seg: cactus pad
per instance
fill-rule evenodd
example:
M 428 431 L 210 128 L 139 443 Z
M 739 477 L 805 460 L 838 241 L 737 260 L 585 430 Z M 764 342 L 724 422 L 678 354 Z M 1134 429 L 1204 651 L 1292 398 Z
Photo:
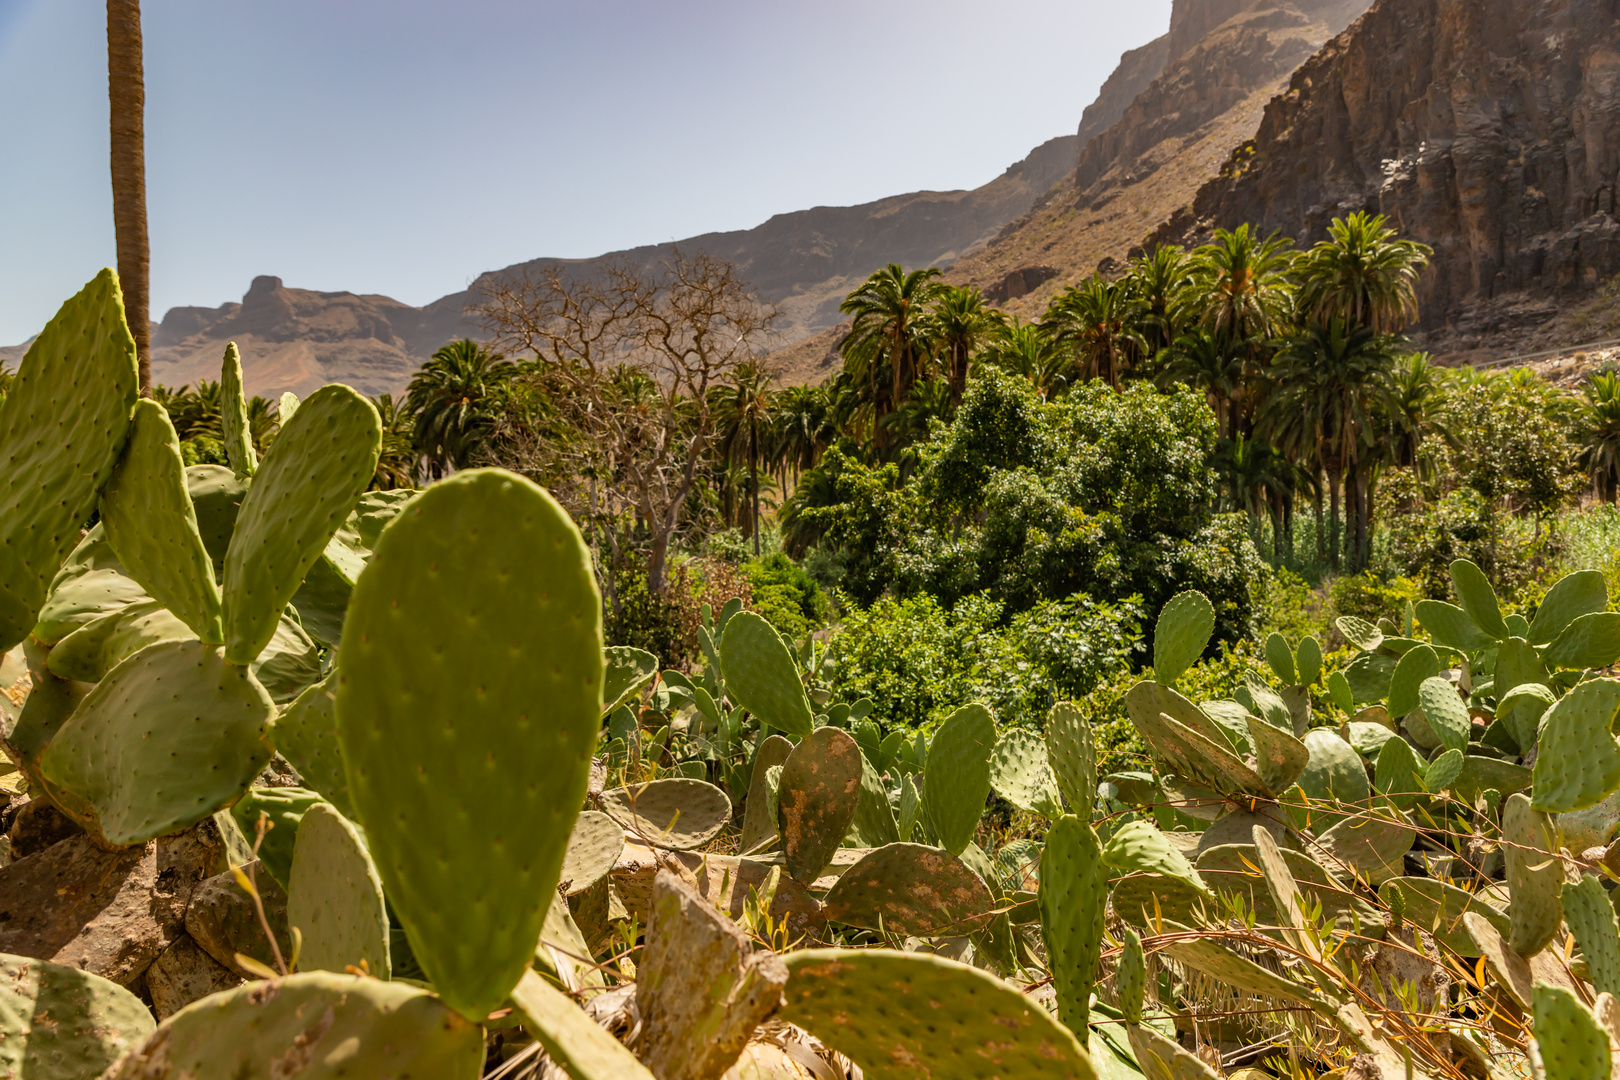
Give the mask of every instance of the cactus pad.
M 1132 720 L 1140 727 L 1144 718 L 1151 722 L 1161 714 L 1167 715 L 1177 722 L 1219 747 L 1244 751 L 1247 738 L 1247 721 L 1242 726 L 1242 740 L 1235 740 L 1232 731 L 1215 721 L 1199 707 L 1171 687 L 1150 681 L 1141 681 L 1131 687 L 1125 698 L 1128 712 Z
M 1396 806 L 1409 807 L 1426 789 L 1423 784 L 1424 764 L 1404 739 L 1394 737 L 1384 742 L 1377 755 L 1373 786 L 1376 793 L 1389 798 Z
M 308 808 L 299 825 L 288 890 L 287 921 L 301 932 L 300 970 L 344 971 L 349 966 L 361 967 L 377 978 L 389 978 L 389 923 L 380 880 L 365 845 L 355 826 L 324 802 Z
M 863 751 L 859 799 L 850 831 L 846 836 L 860 847 L 878 847 L 899 841 L 898 824 L 882 779 Z
M 1309 763 L 1311 754 L 1307 746 L 1288 732 L 1268 723 L 1262 722 L 1247 726 L 1256 756 L 1256 769 L 1261 780 L 1271 791 L 1285 791 L 1299 779 Z
M 1453 685 L 1445 677 L 1435 676 L 1424 679 L 1418 689 L 1419 704 L 1425 720 L 1444 748 L 1465 753 L 1472 731 L 1472 722 L 1466 704 Z
M 1538 754 L 1534 767 L 1532 804 L 1537 811 L 1565 812 L 1593 806 L 1620 787 L 1620 748 L 1611 729 L 1620 707 L 1620 679 L 1602 678 L 1579 683 L 1547 711 L 1540 733 Z
M 971 841 L 990 791 L 990 759 L 996 743 L 995 725 L 987 709 L 981 704 L 970 704 L 954 711 L 935 733 L 930 744 L 922 800 L 923 815 L 944 848 L 954 855 L 959 854 Z
M 1345 669 L 1343 674 L 1353 705 L 1383 701 L 1389 695 L 1396 659 L 1381 653 L 1363 652 L 1356 655 Z
M 1548 673 L 1535 649 L 1523 637 L 1513 636 L 1499 643 L 1493 678 L 1496 686 L 1502 687 L 1504 691 L 1524 685 L 1548 683 Z
M 1240 895 L 1262 925 L 1276 925 L 1279 917 L 1269 890 L 1258 869 L 1262 864 L 1253 841 L 1253 825 L 1248 843 L 1211 846 L 1198 855 L 1196 862 L 1198 872 L 1208 886 L 1218 892 Z M 1376 907 L 1364 900 L 1321 864 L 1320 860 L 1290 849 L 1282 849 L 1281 855 L 1299 890 L 1311 901 L 1321 903 L 1325 919 L 1358 917 L 1364 927 L 1383 925 L 1384 917 Z
M 117 984 L 76 968 L 13 955 L 0 954 L 0 1076 L 22 1080 L 76 1080 L 96 1076 L 151 1033 L 155 1025 L 149 1010 L 136 996 Z
M 606 791 L 601 795 L 601 806 L 610 817 L 627 831 L 659 847 L 687 850 L 702 846 L 720 832 L 731 818 L 731 803 L 725 792 L 705 781 L 687 778 L 663 778 L 643 784 Z
M 1139 820 L 1122 825 L 1101 849 L 1101 860 L 1109 867 L 1122 872 L 1153 872 L 1185 882 L 1200 892 L 1209 893 L 1207 886 L 1180 850 L 1171 845 L 1167 837 L 1149 822 Z
M 1313 685 L 1321 675 L 1322 665 L 1322 653 L 1320 643 L 1312 636 L 1306 636 L 1300 643 L 1296 651 L 1296 672 L 1299 685 Z
M 1165 713 L 1155 717 L 1145 713 L 1133 713 L 1131 718 L 1155 755 L 1168 764 L 1170 771 L 1186 780 L 1206 786 L 1222 794 L 1244 794 L 1271 800 L 1275 795 L 1257 773 L 1225 747 L 1184 726 Z
M 1048 832 L 1043 850 L 1038 902 L 1042 935 L 1057 996 L 1059 1018 L 1071 1031 L 1084 1032 L 1088 1027 L 1088 1005 L 1101 952 L 1108 897 L 1108 877 L 1097 839 L 1090 826 L 1071 814 L 1059 818 Z M 1198 875 L 1188 867 L 1184 868 L 1195 881 Z
M 1442 671 L 1438 655 L 1433 648 L 1427 645 L 1420 645 L 1409 650 L 1397 661 L 1392 674 L 1388 693 L 1387 710 L 1390 717 L 1397 720 L 1419 707 L 1419 688 L 1426 679 L 1437 676 Z
M 1171 598 L 1161 611 L 1155 628 L 1153 665 L 1156 680 L 1164 684 L 1172 684 L 1189 667 L 1199 659 L 1208 644 L 1214 628 L 1214 609 L 1207 597 L 1197 591 L 1185 591 Z
M 332 383 L 311 394 L 288 425 L 280 430 L 242 503 L 225 561 L 223 608 L 228 657 L 236 664 L 251 664 L 271 640 L 283 610 L 374 476 L 381 438 L 380 419 L 369 401 L 346 386 Z
M 1541 1067 L 1538 1073 L 1548 1080 L 1604 1080 L 1611 1072 L 1610 1038 L 1580 999 L 1568 989 L 1541 984 L 1533 989 L 1533 1033 Z
M 510 996 L 512 1004 L 523 1016 L 526 1028 L 533 1034 L 554 1062 L 561 1064 L 573 1080 L 653 1080 L 653 1076 L 627 1048 L 580 1009 L 568 995 L 552 986 L 532 971 L 526 971 Z
M 1335 627 L 1348 643 L 1358 649 L 1369 652 L 1377 650 L 1382 642 L 1384 634 L 1376 625 L 1358 617 L 1346 615 L 1335 619 Z
M 1416 831 L 1402 812 L 1392 806 L 1381 806 L 1371 816 L 1349 816 L 1324 831 L 1317 840 L 1326 853 L 1354 871 L 1354 875 L 1376 888 L 1385 881 L 1403 875 L 1404 857 L 1416 841 Z
M 1543 650 L 1542 657 L 1549 666 L 1569 669 L 1598 669 L 1608 667 L 1620 659 L 1620 612 L 1598 612 L 1577 617 Z
M 658 660 L 654 655 L 644 650 L 626 646 L 612 646 L 604 649 L 604 671 L 603 712 L 610 711 L 622 703 L 651 679 L 658 671 Z
M 129 437 L 121 457 L 101 495 L 101 512 L 107 538 L 127 573 L 157 601 L 183 621 L 205 644 L 222 644 L 221 601 L 210 558 L 202 540 L 187 487 L 178 437 L 163 406 L 144 398 L 135 405 Z
M 1395 907 L 1394 898 L 1398 894 L 1404 907 L 1404 919 L 1433 935 L 1439 943 L 1461 956 L 1476 957 L 1481 954 L 1463 922 L 1463 914 L 1471 912 L 1485 919 L 1504 935 L 1508 932 L 1509 922 L 1505 914 L 1476 895 L 1438 879 L 1404 877 L 1384 882 L 1379 888 L 1379 895 L 1387 906 Z
M 1567 575 L 1554 584 L 1537 608 L 1535 616 L 1524 635 L 1532 645 L 1544 645 L 1550 643 L 1572 622 L 1581 616 L 1604 611 L 1608 603 L 1606 584 L 1602 572 L 1595 570 L 1584 570 Z
M 793 744 L 783 736 L 773 734 L 762 742 L 754 754 L 740 841 L 741 851 L 751 851 L 768 839 L 777 835 L 775 816 L 770 810 L 770 796 L 767 781 L 768 769 L 782 765 L 793 750 Z
M 785 761 L 779 782 L 777 821 L 790 875 L 807 884 L 818 877 L 852 826 L 860 800 L 864 758 L 857 743 L 847 731 L 825 725 L 804 738 Z
M 307 787 L 331 803 L 347 817 L 352 812 L 344 766 L 337 738 L 335 719 L 335 696 L 337 677 L 335 673 L 311 686 L 282 711 L 273 728 L 272 739 L 276 748 L 296 769 Z
M 1469 652 L 1485 648 L 1492 644 L 1493 639 L 1478 626 L 1462 608 L 1441 601 L 1421 600 L 1415 606 L 1415 614 L 1420 624 L 1428 631 L 1435 642 L 1454 649 Z
M 103 1080 L 142 1080 L 156 1076 L 230 1077 L 234 1080 L 275 1080 L 296 1075 L 301 1080 L 335 1080 L 340 1076 L 411 1077 L 475 1080 L 483 1070 L 483 1029 L 450 1011 L 434 994 L 405 984 L 324 972 L 309 972 L 267 982 L 255 982 L 199 1000 L 166 1019 L 155 1032 L 104 1074 Z
M 1318 728 L 1306 733 L 1304 744 L 1309 750 L 1310 760 L 1299 778 L 1299 787 L 1314 801 L 1332 800 L 1349 803 L 1365 801 L 1369 796 L 1370 790 L 1364 765 L 1350 744 L 1330 729 Z
M 58 643 L 69 634 L 102 616 L 124 609 L 132 604 L 152 600 L 137 583 L 126 575 L 106 539 L 104 528 L 98 523 L 72 552 L 52 580 L 48 596 L 31 635 L 48 644 Z
M 792 736 L 809 736 L 814 726 L 809 702 L 794 659 L 787 645 L 765 619 L 753 612 L 739 612 L 727 621 L 719 644 L 728 693 L 735 701 L 766 724 Z
M 1533 809 L 1530 800 L 1520 793 L 1508 797 L 1503 805 L 1501 831 L 1507 883 L 1511 898 L 1508 944 L 1519 955 L 1528 958 L 1543 949 L 1557 933 L 1562 920 L 1561 891 L 1564 880 L 1563 863 L 1557 856 L 1556 828 L 1546 815 Z
M 1478 566 L 1468 560 L 1458 559 L 1451 564 L 1450 573 L 1455 591 L 1462 608 L 1477 627 L 1492 638 L 1499 641 L 1510 636 L 1502 615 L 1497 597 L 1488 579 Z
M 1053 706 L 1048 716 L 1046 728 L 1046 746 L 1049 765 L 1062 794 L 1072 812 L 1089 819 L 1096 797 L 1098 782 L 1095 747 L 1090 724 L 1077 707 L 1072 702 L 1061 702 Z
M 250 846 L 254 843 L 261 814 L 267 817 L 270 826 L 259 849 L 260 863 L 273 879 L 285 889 L 289 883 L 296 847 L 296 838 L 304 813 L 323 801 L 319 792 L 299 787 L 253 787 L 231 807 L 230 813 Z
M 46 780 L 94 806 L 99 832 L 114 845 L 135 844 L 184 829 L 236 800 L 272 755 L 266 732 L 275 711 L 268 695 L 246 671 L 226 662 L 220 649 L 194 641 L 168 641 L 151 646 L 126 659 L 87 695 L 47 748 L 39 763 Z
M 1120 1009 L 1127 1023 L 1136 1024 L 1141 1023 L 1146 979 L 1146 960 L 1140 938 L 1134 929 L 1126 927 L 1123 932 L 1123 947 L 1116 967 L 1116 990 Z
M 909 843 L 896 843 L 872 850 L 846 870 L 826 896 L 825 914 L 831 922 L 903 935 L 929 936 L 948 932 L 959 935 L 983 926 L 992 907 L 992 899 L 984 881 L 961 861 L 942 849 Z
M 1616 918 L 1616 911 L 1601 883 L 1595 876 L 1586 873 L 1578 884 L 1566 882 L 1562 887 L 1561 900 L 1564 918 L 1574 935 L 1587 964 L 1590 981 L 1599 993 L 1620 994 L 1620 925 Z
M 1268 664 L 1275 675 L 1283 684 L 1294 684 L 1296 680 L 1296 668 L 1293 651 L 1281 633 L 1272 632 L 1265 641 L 1265 653 Z
M 58 311 L 24 354 L 9 392 L 0 407 L 0 654 L 25 639 L 44 605 L 53 575 L 79 541 L 79 528 L 93 514 L 97 494 L 113 469 L 124 444 L 137 391 L 135 345 L 125 322 L 121 292 L 114 272 L 104 269 Z
M 257 470 L 258 462 L 252 439 L 248 406 L 239 351 L 235 342 L 228 342 L 222 361 L 221 380 L 221 409 L 222 439 L 227 459 L 235 475 L 241 479 L 252 477 Z
M 1009 727 L 996 743 L 991 760 L 991 788 L 999 795 L 1017 808 L 1049 817 L 1056 817 L 1062 813 L 1061 798 L 1055 777 L 1048 762 L 1047 748 L 1044 739 L 1026 729 Z
M 607 876 L 617 861 L 626 843 L 623 829 L 608 815 L 595 811 L 582 811 L 574 824 L 561 870 L 560 884 L 565 886 L 566 895 L 573 896 L 585 891 Z
M 1036 1002 L 987 973 L 939 957 L 877 949 L 837 950 L 801 950 L 782 957 L 791 971 L 781 1018 L 801 1026 L 855 1063 L 870 1080 L 909 1080 L 929 1076 L 940 1080 L 971 1075 L 1011 1077 L 1037 1076 L 1059 1080 L 1096 1080 L 1088 1054 L 1072 1033 L 1056 1022 Z

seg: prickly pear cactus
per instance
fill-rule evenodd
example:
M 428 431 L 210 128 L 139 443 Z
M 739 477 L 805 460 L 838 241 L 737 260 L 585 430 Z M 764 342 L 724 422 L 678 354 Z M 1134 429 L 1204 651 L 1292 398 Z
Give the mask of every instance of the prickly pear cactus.
M 1620 657 L 1620 612 L 1598 612 L 1577 617 L 1543 650 L 1543 658 L 1547 664 L 1560 668 L 1575 669 L 1598 669 L 1610 666 Z
M 353 965 L 383 980 L 390 976 L 389 922 L 381 883 L 364 842 L 355 826 L 329 805 L 321 802 L 304 813 L 298 828 L 293 862 L 288 886 L 287 921 L 302 933 L 299 969 L 341 972 Z
M 267 693 L 246 670 L 226 662 L 221 650 L 197 641 L 167 641 L 148 647 L 125 660 L 86 696 L 46 749 L 39 764 L 46 781 L 94 807 L 95 820 L 81 823 L 116 846 L 136 844 L 184 829 L 235 801 L 269 760 L 271 749 L 267 733 L 275 709 Z
M 1501 831 L 1507 884 L 1511 898 L 1508 944 L 1519 956 L 1530 957 L 1546 946 L 1557 933 L 1562 921 L 1561 891 L 1564 879 L 1563 863 L 1557 857 L 1556 828 L 1545 814 L 1534 810 L 1530 800 L 1520 793 L 1509 797 L 1503 805 Z
M 935 734 L 929 748 L 926 778 L 922 794 L 923 813 L 943 847 L 954 855 L 959 855 L 971 841 L 990 792 L 990 760 L 996 741 L 995 724 L 984 705 L 972 704 L 958 709 L 948 717 Z
M 231 807 L 231 815 L 249 844 L 253 844 L 261 814 L 268 819 L 269 828 L 259 849 L 259 857 L 263 867 L 284 890 L 289 885 L 296 848 L 296 840 L 304 814 L 324 800 L 320 792 L 298 787 L 254 787 Z
M 1615 909 L 1601 883 L 1595 876 L 1586 873 L 1579 883 L 1565 883 L 1562 888 L 1561 899 L 1564 918 L 1574 935 L 1587 964 L 1590 980 L 1599 993 L 1620 994 L 1620 925 L 1617 921 Z
M 1473 726 L 1466 704 L 1451 683 L 1443 677 L 1435 676 L 1423 680 L 1418 689 L 1419 704 L 1425 720 L 1443 747 L 1465 754 Z
M 1100 856 L 1105 865 L 1123 873 L 1142 872 L 1156 873 L 1182 881 L 1204 894 L 1212 895 L 1197 871 L 1163 833 L 1146 821 L 1134 821 L 1121 826 L 1101 849 Z
M 860 799 L 864 759 L 855 738 L 841 729 L 825 725 L 804 738 L 784 762 L 778 788 L 777 822 L 790 875 L 808 885 L 826 867 L 853 823 Z M 733 627 L 743 615 L 732 619 Z
M 77 1080 L 98 1075 L 134 1045 L 146 1038 L 155 1027 L 150 1010 L 133 994 L 114 983 L 76 968 L 19 956 L 0 954 L 0 1076 L 22 1080 Z
M 1123 933 L 1123 946 L 1116 970 L 1116 985 L 1120 1009 L 1127 1023 L 1140 1024 L 1142 1017 L 1146 977 L 1146 964 L 1144 952 L 1139 935 L 1131 928 L 1125 927 Z
M 1041 737 L 1025 729 L 1013 728 L 1002 733 L 992 752 L 990 782 L 993 790 L 1017 808 L 1049 817 L 1059 816 L 1063 811 L 1057 781 L 1050 767 L 1045 742 Z
M 127 444 L 101 495 L 101 513 L 108 540 L 126 570 L 157 602 L 171 611 L 207 644 L 223 644 L 220 595 L 187 488 L 178 438 L 163 406 L 144 398 L 136 403 Z
M 1053 706 L 1047 718 L 1046 743 L 1049 765 L 1069 809 L 1083 818 L 1089 819 L 1096 797 L 1098 783 L 1095 748 L 1090 723 L 1073 703 L 1061 702 Z
M 863 753 L 860 795 L 847 839 L 862 847 L 878 847 L 899 841 L 898 824 L 882 779 L 871 762 Z
M 251 664 L 274 636 L 282 612 L 339 526 L 343 523 L 374 476 L 381 442 L 381 423 L 371 402 L 346 386 L 333 384 L 322 387 L 303 403 L 292 421 L 278 433 L 241 505 L 225 561 L 223 609 L 228 659 L 238 664 Z
M 311 971 L 268 982 L 255 982 L 199 1000 L 174 1014 L 104 1074 L 103 1080 L 142 1080 L 156 1076 L 227 1076 L 237 1080 L 275 1080 L 296 1075 L 300 1080 L 334 1080 L 341 1076 L 442 1077 L 446 1080 L 476 1080 L 484 1062 L 483 1030 L 452 1011 L 436 995 L 413 986 L 342 974 Z
M 239 351 L 235 342 L 228 342 L 224 353 L 221 376 L 221 414 L 223 442 L 227 458 L 234 473 L 240 479 L 250 478 L 257 472 L 258 461 L 252 440 L 247 400 Z
M 729 695 L 762 722 L 791 736 L 802 737 L 810 734 L 814 724 L 809 702 L 794 659 L 786 644 L 766 620 L 752 612 L 739 612 L 726 621 L 719 648 Z
M 8 651 L 26 638 L 45 602 L 53 576 L 79 541 L 79 526 L 92 515 L 99 491 L 113 469 L 124 444 L 137 391 L 135 344 L 125 323 L 121 291 L 114 271 L 106 268 L 66 302 L 28 348 L 0 410 L 0 654 Z
M 575 525 L 542 488 L 501 470 L 470 470 L 425 490 L 382 534 L 354 590 L 338 660 L 337 728 L 353 803 L 392 906 L 423 969 L 451 1007 L 479 1020 L 501 1005 L 529 963 L 586 789 L 600 718 L 603 671 L 600 600 L 588 551 Z M 316 393 L 299 408 L 294 424 L 321 416 Z
M 1566 812 L 1594 806 L 1620 787 L 1620 747 L 1611 731 L 1616 714 L 1620 712 L 1620 679 L 1602 678 L 1580 683 L 1557 701 L 1545 715 L 1539 738 L 1539 751 L 1533 771 L 1533 808 L 1546 812 Z
M 1450 568 L 1453 586 L 1463 609 L 1474 624 L 1492 639 L 1500 641 L 1510 636 L 1494 590 L 1486 576 L 1477 565 L 1467 560 L 1455 560 Z
M 1274 632 L 1268 636 L 1264 646 L 1268 665 L 1279 680 L 1285 684 L 1294 684 L 1296 680 L 1296 668 L 1293 651 L 1282 634 Z
M 1540 604 L 1525 636 L 1531 645 L 1548 645 L 1573 621 L 1582 616 L 1605 611 L 1608 605 L 1607 589 L 1603 574 L 1596 570 L 1584 570 L 1567 575 L 1554 584 Z
M 1108 897 L 1108 878 L 1097 839 L 1090 826 L 1071 814 L 1059 818 L 1048 833 L 1043 850 L 1038 904 L 1041 916 L 1041 931 L 1057 996 L 1059 1017 L 1071 1031 L 1086 1032 L 1089 1021 L 1088 1004 L 1100 956 Z
M 586 810 L 581 812 L 571 833 L 560 876 L 560 887 L 569 897 L 588 890 L 608 875 L 625 847 L 625 835 L 618 823 L 604 813 Z
M 1542 1075 L 1548 1080 L 1603 1080 L 1611 1074 L 1610 1043 L 1608 1036 L 1579 998 L 1568 989 L 1538 983 L 1533 990 L 1533 1032 Z
M 604 649 L 605 670 L 604 679 L 604 712 L 614 709 L 649 681 L 658 672 L 658 661 L 654 655 L 644 650 L 625 646 L 615 646 Z
M 1187 591 L 1174 596 L 1162 609 L 1156 626 L 1154 644 L 1154 673 L 1158 682 L 1169 686 L 1197 660 L 1207 646 L 1214 629 L 1214 609 L 1207 597 L 1197 591 Z
M 337 677 L 335 673 L 309 687 L 284 709 L 274 725 L 272 738 L 277 750 L 292 764 L 309 788 L 331 803 L 347 817 L 352 813 L 344 767 L 337 739 L 335 716 L 335 697 Z
M 848 950 L 826 949 L 791 952 L 783 957 L 791 972 L 780 1017 L 800 1026 L 852 1060 L 870 1080 L 913 1080 L 918 1076 L 962 1077 L 965 1062 L 994 1062 L 995 1076 L 1093 1080 L 1096 1075 L 1087 1052 L 1068 1029 L 1058 1024 L 1034 1001 L 986 972 L 934 956 L 875 949 Z
M 957 936 L 982 927 L 992 907 L 992 898 L 984 881 L 960 860 L 940 849 L 912 843 L 896 843 L 872 850 L 841 876 L 827 895 L 825 913 L 830 921 L 862 928 L 921 937 L 949 932 Z
M 748 795 L 746 803 L 740 842 L 741 850 L 750 851 L 777 834 L 775 815 L 769 811 L 770 798 L 767 780 L 768 769 L 783 766 L 793 749 L 793 744 L 782 736 L 773 734 L 762 742 L 754 754 Z
M 731 818 L 731 804 L 724 792 L 705 781 L 689 778 L 663 778 L 649 782 L 604 792 L 601 797 L 602 809 L 625 829 L 655 846 L 684 850 L 700 847 L 717 835 Z

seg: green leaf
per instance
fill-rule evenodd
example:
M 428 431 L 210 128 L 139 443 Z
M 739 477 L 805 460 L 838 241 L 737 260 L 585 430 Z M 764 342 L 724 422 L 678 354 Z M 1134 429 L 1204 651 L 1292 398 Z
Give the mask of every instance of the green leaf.
M 1450 569 L 1453 585 L 1463 609 L 1476 626 L 1492 638 L 1499 641 L 1510 636 L 1495 593 L 1486 575 L 1473 562 L 1460 559 L 1453 562 Z
M 1162 609 L 1156 626 L 1154 648 L 1154 672 L 1158 681 L 1165 684 L 1172 683 L 1201 656 L 1208 644 L 1214 628 L 1214 609 L 1207 597 L 1197 591 L 1186 591 L 1175 596 Z

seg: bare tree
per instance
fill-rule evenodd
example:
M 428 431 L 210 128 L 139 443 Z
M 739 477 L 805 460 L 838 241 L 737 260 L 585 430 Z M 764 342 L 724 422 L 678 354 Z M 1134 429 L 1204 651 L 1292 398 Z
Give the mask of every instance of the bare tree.
M 717 433 L 710 388 L 729 382 L 737 368 L 753 358 L 776 313 L 758 303 L 731 263 L 704 255 L 687 256 L 676 250 L 661 266 L 645 268 L 622 262 L 584 272 L 556 267 L 486 280 L 476 287 L 475 307 L 508 355 L 535 358 L 529 369 L 541 380 L 561 421 L 576 434 L 573 438 L 542 437 L 506 441 L 502 449 L 513 465 L 549 477 L 554 493 L 585 527 L 597 556 L 617 563 L 632 540 L 645 540 L 649 591 L 659 597 L 665 592 L 669 551 L 687 522 L 686 507 L 699 481 L 707 452 Z
M 151 392 L 150 352 L 149 249 L 147 227 L 144 158 L 144 83 L 140 2 L 136 0 L 107 0 L 107 27 L 110 116 L 110 161 L 118 269 L 128 325 L 136 343 L 140 392 L 148 397 Z

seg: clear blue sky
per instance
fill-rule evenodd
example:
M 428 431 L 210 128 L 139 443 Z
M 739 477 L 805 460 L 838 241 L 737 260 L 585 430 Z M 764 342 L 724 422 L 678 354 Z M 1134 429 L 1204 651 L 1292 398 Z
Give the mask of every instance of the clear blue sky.
M 752 227 L 776 212 L 860 202 L 921 188 L 964 188 L 986 182 L 1048 137 L 1070 133 L 1121 53 L 1165 32 L 1171 0 L 754 0 L 576 0 L 146 0 L 147 146 L 154 317 L 179 304 L 215 305 L 239 298 L 255 274 L 277 274 L 296 287 L 383 293 L 417 305 L 462 288 L 481 271 L 544 255 L 582 256 L 709 231 Z M 24 341 L 96 270 L 115 261 L 107 165 L 104 3 L 94 0 L 0 0 L 0 345 Z

